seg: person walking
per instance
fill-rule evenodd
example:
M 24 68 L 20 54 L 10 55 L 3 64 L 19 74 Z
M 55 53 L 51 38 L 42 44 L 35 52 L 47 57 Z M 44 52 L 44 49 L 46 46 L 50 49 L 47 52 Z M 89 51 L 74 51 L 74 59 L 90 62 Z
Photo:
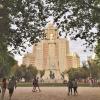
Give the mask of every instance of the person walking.
M 77 80 L 76 79 L 72 81 L 74 93 L 74 95 L 78 95 L 77 87 L 78 88 Z
M 14 88 L 16 88 L 16 81 L 14 77 L 12 77 L 8 84 L 9 96 L 9 100 L 11 100 L 12 94 L 13 96 Z
M 38 78 L 36 78 L 36 75 L 33 80 L 33 90 L 31 91 L 36 92 L 37 91 L 36 88 L 37 86 L 38 88 L 39 93 L 41 90 L 40 90 L 38 82 Z
M 68 95 L 72 95 L 72 89 L 73 87 L 72 80 L 69 79 L 68 84 L 67 82 L 68 90 Z
M 37 76 L 36 83 L 36 87 L 37 87 L 39 92 L 41 92 L 39 85 L 39 78 Z
M 1 86 L 1 100 L 4 100 L 4 97 L 6 90 L 7 85 L 6 78 L 3 78 Z
M 33 87 L 32 92 L 36 92 L 36 76 L 34 76 L 33 81 L 32 85 L 33 83 Z

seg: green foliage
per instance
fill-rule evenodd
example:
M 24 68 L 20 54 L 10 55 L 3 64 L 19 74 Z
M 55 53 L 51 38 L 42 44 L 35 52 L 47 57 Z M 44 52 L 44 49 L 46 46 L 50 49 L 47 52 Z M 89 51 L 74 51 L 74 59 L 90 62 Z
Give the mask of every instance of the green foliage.
M 11 68 L 16 64 L 17 64 L 17 63 L 14 58 L 10 55 L 7 55 L 3 54 L 5 55 L 0 55 L 0 77 L 6 77 L 10 75 Z M 6 53 L 6 52 L 5 51 L 5 53 Z
M 72 68 L 67 72 L 69 77 L 69 79 L 85 79 L 89 77 L 90 73 L 89 74 L 89 69 L 87 68 L 81 67 L 79 68 Z
M 66 87 L 66 84 L 58 83 L 40 83 L 40 85 L 39 83 L 40 87 Z M 32 83 L 30 82 L 26 82 L 24 83 L 18 83 L 17 86 L 20 87 L 32 87 Z M 83 84 L 85 83 L 81 84 L 78 84 L 79 87 L 91 87 L 91 85 L 89 84 L 85 84 L 87 83 Z M 99 84 L 97 84 L 93 87 L 99 87 Z
M 97 63 L 96 60 L 90 59 L 92 60 L 88 60 L 87 64 L 88 63 L 87 65 L 86 62 L 84 62 L 82 67 L 78 68 L 72 68 L 68 71 L 64 72 L 67 73 L 70 79 L 86 79 L 90 77 L 90 78 L 99 79 L 100 79 L 100 67 Z
M 22 79 L 22 75 L 23 77 L 22 72 L 22 68 L 20 67 L 16 67 L 15 72 L 13 74 L 19 82 L 20 79 Z
M 15 72 L 13 73 L 19 81 L 20 79 L 24 78 L 26 82 L 31 81 L 33 78 L 33 76 L 37 76 L 38 72 L 38 70 L 36 69 L 37 68 L 31 65 L 28 66 L 22 65 L 19 67 L 15 67 L 14 71 L 15 69 Z
M 0 34 L 4 33 L 2 34 L 7 35 L 8 30 L 9 26 L 9 24 L 8 13 L 9 15 L 8 10 L 3 4 L 3 1 L 1 0 L 0 3 L 1 6 L 2 4 L 2 7 L 0 7 Z M 1 34 L 0 38 L 2 36 Z
M 96 78 L 99 79 L 100 77 L 100 66 L 98 66 L 97 61 L 93 60 L 92 60 L 88 61 L 88 62 L 90 74 L 92 78 Z
M 25 49 L 24 43 L 28 41 L 30 43 L 28 44 L 34 43 L 39 41 L 39 39 L 38 37 L 42 38 L 41 37 L 42 33 L 41 28 L 46 25 L 45 20 L 43 19 L 45 19 L 42 13 L 43 13 L 42 10 L 42 5 L 43 7 L 41 0 L 36 2 L 37 1 L 31 0 L 26 1 L 28 0 L 23 1 L 25 0 L 4 0 L 2 3 L 2 4 L 9 12 L 9 26 L 10 24 L 9 28 L 9 32 L 6 34 L 9 34 L 9 36 L 5 35 L 5 38 L 7 38 L 6 42 L 8 42 L 8 45 L 12 46 L 14 50 L 14 53 L 21 53 L 19 52 L 18 51 L 21 46 L 21 50 L 24 51 L 23 49 Z M 16 29 L 12 27 L 13 26 L 17 27 L 16 28 Z M 8 11 L 4 11 L 5 13 Z M 3 14 L 3 9 L 2 12 Z M 4 22 L 6 22 L 5 20 Z
M 15 76 L 15 74 L 17 70 L 19 67 L 18 65 L 14 65 L 11 69 L 10 74 L 10 76 Z
M 45 73 L 45 70 L 39 70 L 40 75 L 41 79 L 44 75 Z
M 74 68 L 70 69 L 67 73 L 68 73 L 69 78 L 73 79 L 77 78 L 78 79 L 85 79 L 89 77 L 96 79 L 100 79 L 100 67 L 97 63 L 96 60 L 90 59 L 92 60 L 88 60 L 88 64 L 84 63 L 83 62 L 83 66 L 79 68 L 75 68 L 74 70 Z
M 12 67 L 16 64 L 17 64 L 17 62 L 14 58 L 13 54 L 11 53 L 7 50 L 7 45 L 5 41 L 7 41 L 3 39 L 5 38 L 0 37 L 1 38 L 0 41 L 0 77 L 4 77 L 9 75 L 11 68 Z M 2 36 L 4 35 L 3 33 Z M 1 32 L 0 34 L 1 36 Z
M 97 63 L 100 64 L 100 40 L 98 40 L 95 50 Z
M 62 32 L 63 31 L 67 32 L 65 33 L 72 36 L 72 39 L 76 39 L 79 38 L 84 39 L 86 40 L 88 44 L 92 44 L 97 38 L 100 39 L 99 32 L 100 32 L 99 28 L 100 30 L 100 9 L 99 4 L 100 6 L 100 0 L 45 0 L 52 6 L 50 6 L 52 10 L 52 14 L 54 17 L 54 21 L 57 23 L 58 27 L 62 28 Z M 90 30 L 94 27 L 96 27 L 98 31 L 97 33 L 95 32 L 90 32 Z M 61 21 L 61 18 L 63 18 L 65 19 Z M 48 9 L 50 9 L 49 6 Z M 67 16 L 66 14 L 67 12 Z
M 71 69 L 67 72 L 68 74 L 69 79 L 74 79 L 78 76 L 76 76 L 77 73 L 75 69 Z
M 19 50 L 25 51 L 22 49 L 25 49 L 24 43 L 28 41 L 32 43 L 35 43 L 42 39 L 44 35 L 44 32 L 42 31 L 43 27 L 48 23 L 47 18 L 49 18 L 49 16 L 53 16 L 54 20 L 54 22 L 58 27 L 58 28 L 62 29 L 61 32 L 65 31 L 66 35 L 70 35 L 72 39 L 75 39 L 80 38 L 86 40 L 87 45 L 93 44 L 98 38 L 99 41 L 100 37 L 100 9 L 99 4 L 100 6 L 100 0 L 44 0 L 46 1 L 42 0 L 0 0 L 3 2 L 0 2 L 3 6 L 3 9 L 0 9 L 0 13 L 3 18 L 2 21 L 0 18 L 0 33 L 4 33 L 2 34 L 0 34 L 0 38 L 2 38 L 3 42 L 2 41 L 3 45 L 5 43 L 8 45 L 12 46 L 13 48 L 16 52 L 15 53 Z M 89 31 L 94 28 L 98 29 L 97 30 L 97 32 L 95 32 Z M 11 26 L 13 25 L 17 27 L 16 28 L 12 28 Z M 18 48 L 21 47 L 21 49 Z M 6 24 L 1 24 L 4 23 Z M 6 26 L 1 26 L 4 25 Z M 8 16 L 9 14 L 9 18 Z M 9 26 L 9 30 L 8 28 Z
M 21 53 L 18 51 L 24 51 L 26 48 L 24 44 L 27 42 L 32 43 L 36 43 L 42 39 L 43 39 L 44 33 L 42 30 L 45 25 L 46 25 L 48 21 L 46 20 L 51 16 L 53 16 L 54 20 L 54 22 L 61 30 L 61 32 L 65 32 L 67 37 L 67 35 L 70 35 L 72 39 L 75 39 L 80 38 L 86 40 L 86 44 L 91 45 L 89 44 L 93 44 L 96 41 L 100 42 L 100 5 L 100 0 L 44 0 L 1 0 L 0 3 L 4 7 L 0 8 L 0 60 L 1 68 L 4 68 L 5 65 L 5 70 L 6 68 L 9 73 L 7 65 L 8 66 L 13 65 L 14 61 L 14 60 L 11 55 L 10 56 L 7 47 L 8 49 L 8 46 L 12 47 L 12 50 L 14 50 L 14 53 Z M 27 71 L 26 68 L 23 67 L 20 69 L 24 71 L 23 72 L 19 72 L 21 71 L 19 69 L 17 75 L 23 76 L 25 77 Z M 100 49 L 99 47 L 100 46 L 96 47 L 96 52 L 98 59 L 100 55 L 99 53 Z M 97 31 L 98 32 L 95 32 L 89 31 L 96 27 Z M 35 67 L 33 72 L 35 76 L 37 73 L 36 68 Z M 78 73 L 75 69 L 74 71 L 76 76 L 78 77 L 77 73 Z M 17 27 L 15 28 L 11 27 L 13 26 Z M 59 31 L 59 36 L 61 35 Z M 28 73 L 30 72 L 29 70 Z
M 37 68 L 31 65 L 30 64 L 27 68 L 26 76 L 25 77 L 27 81 L 29 81 L 33 79 L 33 76 L 37 76 L 38 72 Z
M 97 65 L 95 70 L 98 72 L 96 73 L 99 79 L 100 77 L 100 41 L 99 39 L 95 49 L 96 56 L 95 60 L 96 64 Z

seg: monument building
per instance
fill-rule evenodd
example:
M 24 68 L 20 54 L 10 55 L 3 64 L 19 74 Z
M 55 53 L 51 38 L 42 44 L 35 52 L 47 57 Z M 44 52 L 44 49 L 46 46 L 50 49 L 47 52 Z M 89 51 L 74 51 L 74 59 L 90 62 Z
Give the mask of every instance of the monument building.
M 35 67 L 39 70 L 45 70 L 45 73 L 44 78 L 45 78 L 49 79 L 51 74 L 55 77 L 52 78 L 60 79 L 61 78 L 61 74 L 65 71 L 70 69 L 71 68 L 76 68 L 80 67 L 80 58 L 77 54 L 70 52 L 69 45 L 69 41 L 65 38 L 58 38 L 58 29 L 56 27 L 49 23 L 45 29 L 43 30 L 45 30 L 46 38 L 37 43 L 38 44 L 33 44 L 33 46 L 32 53 L 30 53 L 26 54 L 23 58 L 23 64 L 27 66 L 30 65 L 37 66 Z

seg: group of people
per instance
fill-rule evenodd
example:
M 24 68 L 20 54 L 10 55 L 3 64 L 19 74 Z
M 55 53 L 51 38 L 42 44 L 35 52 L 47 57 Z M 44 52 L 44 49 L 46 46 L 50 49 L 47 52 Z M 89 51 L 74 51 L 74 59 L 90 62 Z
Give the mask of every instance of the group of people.
M 7 84 L 7 79 L 5 78 L 3 78 L 1 86 L 1 100 L 4 100 L 4 97 L 7 87 L 9 91 L 9 100 L 11 100 L 12 94 L 13 96 L 14 88 L 16 88 L 16 80 L 13 76 L 9 81 Z M 76 79 L 74 80 L 70 80 L 67 82 L 68 90 L 68 95 L 72 95 L 74 91 L 74 95 L 78 95 L 77 86 L 78 88 L 77 80 Z M 35 77 L 33 79 L 33 88 L 32 92 L 36 92 L 39 91 L 40 92 L 41 91 L 38 83 L 38 79 L 39 78 Z M 38 91 L 37 89 L 38 87 Z
M 78 86 L 77 81 L 76 79 L 72 80 L 69 80 L 67 84 L 68 88 L 68 95 L 72 95 L 74 91 L 74 95 L 78 95 L 78 91 L 77 90 Z M 39 91 L 40 92 L 41 91 L 38 83 L 38 77 L 34 76 L 33 81 L 33 87 L 32 92 L 36 92 Z M 36 89 L 37 87 L 38 89 L 39 90 Z
M 12 77 L 7 84 L 7 79 L 5 78 L 2 79 L 1 88 L 1 99 L 0 100 L 4 100 L 5 93 L 7 88 L 8 88 L 9 92 L 9 100 L 11 100 L 12 94 L 13 96 L 14 88 L 16 88 L 16 81 L 14 77 Z
M 1 99 L 0 100 L 4 100 L 4 96 L 5 96 L 6 89 L 8 89 L 9 93 L 9 100 L 11 100 L 12 94 L 13 96 L 14 89 L 16 89 L 16 80 L 13 76 L 9 81 L 9 83 L 6 78 L 4 78 L 2 79 L 1 88 Z M 35 92 L 39 91 L 40 92 L 41 91 L 38 83 L 38 77 L 35 77 L 34 75 L 33 82 L 33 88 L 32 92 Z M 38 87 L 38 91 L 37 89 Z
M 77 81 L 76 79 L 72 80 L 69 80 L 67 84 L 68 88 L 68 95 L 72 95 L 74 91 L 74 95 L 78 95 L 78 91 L 77 90 L 78 86 Z

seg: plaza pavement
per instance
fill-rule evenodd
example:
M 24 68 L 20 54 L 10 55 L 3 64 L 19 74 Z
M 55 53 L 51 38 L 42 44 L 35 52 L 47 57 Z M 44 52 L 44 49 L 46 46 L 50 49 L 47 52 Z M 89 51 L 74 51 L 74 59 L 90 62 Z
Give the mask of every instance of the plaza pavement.
M 32 89 L 32 87 L 17 87 L 13 95 L 12 100 L 100 100 L 100 87 L 79 87 L 78 89 L 79 95 L 77 96 L 72 95 L 74 96 L 68 96 L 67 93 L 67 88 L 63 87 L 41 87 L 41 92 L 34 92 L 33 94 Z M 3 100 L 8 100 L 8 90 L 7 90 L 5 95 L 5 99 Z M 0 95 L 1 97 L 1 93 Z

